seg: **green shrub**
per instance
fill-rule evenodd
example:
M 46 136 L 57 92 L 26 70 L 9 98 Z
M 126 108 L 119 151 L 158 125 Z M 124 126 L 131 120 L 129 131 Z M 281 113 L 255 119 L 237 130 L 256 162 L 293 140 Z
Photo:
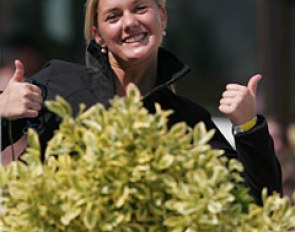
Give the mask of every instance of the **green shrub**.
M 155 231 L 190 232 L 194 231 L 223 232 L 239 232 L 286 231 L 295 225 L 295 209 L 287 198 L 280 198 L 278 194 L 267 197 L 266 191 L 263 192 L 264 207 L 256 205 L 245 188 L 241 176 L 242 166 L 237 160 L 227 160 L 220 150 L 213 150 L 208 143 L 215 131 L 207 131 L 203 123 L 198 124 L 195 128 L 190 128 L 184 123 L 175 124 L 169 131 L 166 126 L 170 111 L 164 111 L 156 104 L 156 114 L 149 114 L 141 104 L 139 92 L 135 89 L 131 89 L 125 98 L 113 98 L 111 109 L 105 110 L 103 106 L 98 104 L 85 111 L 82 105 L 80 114 L 75 118 L 71 117 L 71 107 L 59 97 L 55 102 L 47 102 L 49 108 L 63 118 L 62 124 L 49 143 L 46 151 L 44 164 L 40 160 L 40 147 L 37 135 L 30 130 L 29 135 L 30 146 L 23 158 L 25 162 L 14 162 L 0 171 L 0 186 L 2 190 L 0 224 L 2 232 L 22 231 L 26 232 L 57 231 L 104 231 L 127 232 Z

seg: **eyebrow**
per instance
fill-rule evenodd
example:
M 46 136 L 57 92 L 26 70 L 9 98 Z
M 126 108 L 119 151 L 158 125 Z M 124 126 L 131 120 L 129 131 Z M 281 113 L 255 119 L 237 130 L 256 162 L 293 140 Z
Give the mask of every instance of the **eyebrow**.
M 102 12 L 102 14 L 100 15 L 104 16 L 109 13 L 117 10 L 117 7 L 116 6 L 114 7 L 111 6 L 111 7 Z M 136 4 L 145 1 L 143 0 L 133 0 L 133 2 L 131 2 L 131 5 L 135 5 Z
M 139 2 L 142 2 L 144 0 L 133 0 L 133 2 L 131 2 L 131 5 L 135 4 Z M 104 12 L 107 12 L 117 9 L 117 7 L 112 7 L 108 9 Z

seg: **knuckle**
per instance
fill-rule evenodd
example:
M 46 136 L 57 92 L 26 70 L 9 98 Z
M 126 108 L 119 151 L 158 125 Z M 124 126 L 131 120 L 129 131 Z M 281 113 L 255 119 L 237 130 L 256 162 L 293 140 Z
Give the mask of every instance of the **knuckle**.
M 41 110 L 41 104 L 37 103 L 36 103 L 34 108 L 37 110 L 35 111 L 37 111 Z
M 231 86 L 231 84 L 227 84 L 226 86 L 226 90 L 230 88 Z
M 244 96 L 248 95 L 249 91 L 247 88 L 243 88 L 241 92 L 243 96 L 244 94 Z
M 21 107 L 19 110 L 18 115 L 21 116 L 25 116 L 27 112 L 26 108 L 25 107 Z
M 30 104 L 30 101 L 26 98 L 25 97 L 22 101 L 22 108 L 23 106 L 26 110 L 29 106 Z

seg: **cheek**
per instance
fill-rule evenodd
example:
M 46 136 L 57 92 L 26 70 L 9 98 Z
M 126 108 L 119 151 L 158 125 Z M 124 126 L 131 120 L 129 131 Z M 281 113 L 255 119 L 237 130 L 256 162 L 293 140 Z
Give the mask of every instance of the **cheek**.
M 109 26 L 105 28 L 105 30 L 100 31 L 102 32 L 102 36 L 105 37 L 106 41 L 111 40 L 115 40 L 113 39 L 119 38 L 120 34 L 120 25 L 107 25 Z
M 162 24 L 161 17 L 157 14 L 158 15 L 153 15 L 153 16 L 149 18 L 149 25 L 151 25 L 154 27 L 152 28 L 153 30 L 162 31 Z

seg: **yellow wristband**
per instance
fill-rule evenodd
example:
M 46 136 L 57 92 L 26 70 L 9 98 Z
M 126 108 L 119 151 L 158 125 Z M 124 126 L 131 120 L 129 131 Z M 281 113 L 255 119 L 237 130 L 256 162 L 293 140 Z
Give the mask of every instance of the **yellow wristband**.
M 253 128 L 256 124 L 257 122 L 257 117 L 254 117 L 254 118 L 248 121 L 241 125 L 239 126 L 241 127 L 243 132 L 246 132 Z

